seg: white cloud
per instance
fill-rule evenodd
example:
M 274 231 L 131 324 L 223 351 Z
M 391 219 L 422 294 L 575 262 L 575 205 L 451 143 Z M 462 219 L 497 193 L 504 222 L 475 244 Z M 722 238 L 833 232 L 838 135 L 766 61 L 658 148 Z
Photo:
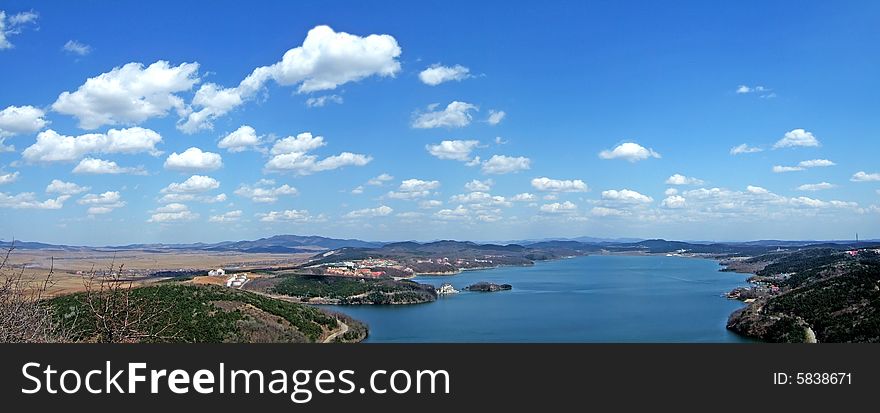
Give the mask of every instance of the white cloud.
M 551 192 L 586 192 L 590 190 L 588 186 L 583 180 L 563 180 L 553 179 L 545 177 L 532 179 L 531 186 L 540 191 Z
M 383 183 L 390 181 L 394 179 L 394 177 L 386 173 L 384 173 L 367 181 L 367 185 L 376 186 L 381 186 L 385 184 Z
M 666 198 L 662 201 L 661 206 L 671 209 L 678 209 L 686 207 L 686 200 L 684 197 L 677 195 L 671 195 Z
M 57 179 L 53 179 L 47 186 L 45 190 L 46 193 L 55 193 L 65 195 L 74 195 L 82 193 L 87 191 L 91 188 L 86 186 L 81 186 L 75 183 L 69 182 L 65 182 Z
M 70 198 L 70 195 L 61 195 L 56 198 L 41 201 L 37 199 L 35 194 L 31 192 L 15 194 L 15 195 L 0 192 L 0 208 L 23 209 L 41 209 L 52 210 L 61 209 L 65 201 Z
M 115 163 L 117 162 L 94 158 L 83 158 L 72 171 L 74 174 L 91 174 L 95 175 L 102 174 L 129 174 L 142 175 L 146 173 L 143 168 L 137 167 L 122 167 Z
M 473 140 L 444 140 L 438 144 L 432 145 L 426 145 L 426 150 L 432 155 L 440 159 L 448 159 L 462 161 L 469 161 L 471 152 L 479 145 L 479 141 Z
M 342 104 L 344 101 L 342 97 L 338 95 L 333 94 L 316 97 L 311 97 L 306 100 L 306 106 L 312 108 L 319 107 L 323 107 L 329 103 Z
M 762 98 L 767 99 L 775 98 L 778 95 L 769 88 L 760 85 L 752 87 L 745 85 L 740 85 L 736 90 L 736 94 L 755 94 Z
M 233 222 L 238 221 L 241 217 L 243 213 L 241 210 L 232 210 L 234 211 L 229 211 L 222 214 L 216 215 L 209 217 L 209 222 L 222 223 Z
M 351 190 L 350 193 L 354 195 L 360 195 L 364 193 L 364 188 L 361 184 L 361 186 L 358 186 Z
M 503 119 L 504 119 L 507 114 L 503 111 L 490 110 L 487 120 L 488 123 L 493 126 L 500 124 Z
M 393 208 L 384 205 L 374 208 L 369 208 L 352 211 L 344 215 L 345 218 L 352 219 L 370 217 L 375 217 L 388 216 L 393 212 Z
M 438 64 L 435 64 L 419 73 L 419 78 L 423 83 L 431 86 L 435 86 L 448 81 L 460 81 L 472 77 L 468 68 L 461 65 L 456 65 L 451 67 Z
M 80 42 L 76 40 L 69 40 L 62 46 L 62 50 L 66 52 L 80 56 L 84 56 L 89 54 L 92 50 L 91 46 Z
M 203 129 L 210 129 L 212 120 L 224 115 L 257 95 L 270 79 L 282 86 L 298 86 L 298 93 L 306 93 L 335 89 L 340 85 L 361 80 L 371 76 L 394 77 L 401 67 L 397 59 L 402 52 L 395 38 L 389 35 L 358 36 L 343 32 L 336 32 L 328 26 L 317 26 L 309 31 L 301 46 L 288 50 L 280 61 L 268 66 L 258 67 L 235 87 L 227 89 L 212 83 L 202 85 L 193 99 L 192 105 L 195 109 L 178 123 L 178 128 L 186 133 L 193 133 Z
M 473 204 L 472 207 L 478 209 L 483 209 L 501 207 L 510 207 L 511 203 L 503 196 L 494 196 L 488 193 L 479 191 L 477 192 L 471 192 L 464 194 L 454 195 L 449 199 L 454 203 L 469 204 Z
M 274 156 L 264 165 L 267 170 L 276 172 L 291 171 L 304 175 L 322 171 L 331 170 L 347 166 L 363 166 L 372 161 L 372 157 L 367 155 L 345 152 L 319 160 L 317 156 L 307 153 L 325 145 L 323 137 L 319 136 L 315 137 L 309 132 L 299 134 L 295 137 L 290 136 L 275 143 L 270 152 Z
M 292 210 L 274 211 L 264 214 L 257 214 L 257 217 L 263 222 L 287 222 L 300 223 L 314 221 L 320 221 L 325 218 L 321 215 L 315 217 L 311 215 L 308 210 L 300 210 L 290 209 Z
M 267 180 L 262 180 L 251 186 L 242 184 L 234 193 L 239 196 L 251 199 L 252 202 L 261 203 L 273 203 L 277 201 L 280 196 L 294 196 L 298 194 L 298 190 L 290 185 L 286 184 L 279 186 L 273 186 L 275 181 Z
M 667 188 L 664 193 L 668 196 L 675 195 L 677 195 L 679 192 L 680 191 L 676 188 Z
M 569 201 L 566 201 L 562 203 L 553 203 L 541 205 L 540 211 L 546 213 L 569 213 L 577 210 L 577 205 Z
M 433 215 L 437 218 L 443 220 L 456 220 L 467 219 L 470 212 L 467 208 L 462 205 L 458 205 L 455 209 L 443 209 L 438 211 Z
M 748 154 L 762 152 L 763 149 L 756 147 L 752 147 L 747 144 L 742 144 L 735 147 L 731 148 L 730 153 L 731 155 Z
M 812 133 L 802 129 L 795 129 L 786 133 L 783 138 L 774 144 L 774 149 L 793 147 L 815 147 L 820 146 L 820 142 L 818 140 Z
M 785 166 L 775 165 L 777 166 L 773 166 L 772 171 L 775 173 L 783 173 L 801 171 L 805 170 L 805 168 L 798 166 Z
M 220 187 L 220 182 L 211 177 L 200 175 L 193 175 L 181 183 L 171 183 L 165 188 L 161 190 L 161 193 L 204 193 L 216 189 Z
M 627 214 L 627 212 L 619 209 L 604 207 L 595 207 L 591 209 L 591 214 L 595 216 L 604 217 L 622 216 Z
M 674 174 L 667 179 L 665 183 L 669 185 L 703 185 L 704 181 L 693 177 L 689 177 L 679 174 Z
M 419 203 L 419 207 L 423 209 L 430 209 L 439 207 L 443 205 L 443 202 L 438 200 L 426 200 Z
M 515 173 L 521 171 L 530 169 L 531 161 L 529 158 L 523 157 L 513 157 L 502 155 L 493 155 L 490 159 L 482 163 L 482 172 L 488 174 L 502 174 Z
M 148 153 L 154 156 L 159 156 L 162 152 L 156 149 L 156 145 L 162 141 L 162 137 L 155 131 L 138 127 L 118 130 L 112 128 L 105 134 L 94 133 L 76 136 L 64 136 L 50 129 L 39 133 L 35 143 L 22 152 L 22 157 L 28 162 L 70 162 L 79 159 L 88 154 L 125 154 Z
M 818 191 L 831 189 L 835 187 L 835 185 L 827 182 L 823 182 L 815 184 L 808 184 L 800 185 L 797 189 L 800 191 Z
M 10 106 L 0 111 L 0 139 L 19 134 L 24 134 L 35 133 L 43 128 L 50 123 L 44 119 L 45 113 L 43 110 L 32 106 Z
M 387 194 L 388 197 L 396 199 L 408 199 L 423 198 L 429 195 L 434 190 L 440 187 L 440 182 L 435 180 L 433 181 L 426 181 L 418 179 L 403 180 L 397 191 L 392 191 Z
M 189 210 L 188 206 L 178 203 L 172 203 L 156 209 L 148 220 L 148 222 L 163 223 L 186 221 L 190 221 L 198 218 L 200 215 Z
M 243 125 L 236 130 L 230 133 L 220 140 L 217 147 L 225 149 L 230 152 L 241 152 L 250 149 L 257 149 L 262 142 L 262 137 L 257 135 L 255 129 L 252 127 L 247 125 Z
M 528 193 L 522 193 L 512 196 L 510 201 L 519 202 L 529 202 L 533 201 L 537 198 L 534 194 Z
M 435 105 L 429 105 L 429 112 L 417 113 L 411 127 L 423 129 L 444 127 L 451 128 L 459 128 L 469 125 L 472 119 L 471 111 L 476 111 L 479 109 L 474 105 L 469 103 L 457 101 L 453 101 L 447 105 L 445 109 L 437 111 L 433 111 Z
M 105 214 L 111 212 L 115 209 L 124 207 L 127 204 L 122 200 L 119 191 L 109 191 L 99 194 L 89 194 L 85 195 L 76 202 L 81 205 L 85 205 L 89 207 L 87 213 L 91 215 Z
M 627 203 L 649 203 L 653 202 L 653 198 L 632 190 L 626 189 L 620 190 L 606 190 L 601 193 L 603 200 Z
M 763 195 L 770 194 L 770 191 L 762 187 L 754 186 L 749 185 L 748 187 L 747 185 L 747 191 L 752 194 L 759 195 Z
M 659 158 L 662 156 L 652 149 L 646 148 L 636 143 L 630 142 L 625 142 L 610 150 L 603 150 L 598 156 L 603 159 L 623 159 L 631 162 L 635 162 L 652 158 Z
M 469 191 L 475 192 L 478 191 L 489 191 L 494 183 L 492 179 L 489 179 L 481 181 L 475 179 L 465 184 L 465 188 Z
M 837 164 L 832 161 L 825 159 L 816 159 L 812 160 L 808 160 L 800 162 L 798 166 L 805 168 L 826 167 L 834 166 Z
M 16 171 L 11 173 L 0 174 L 0 185 L 7 184 L 14 182 L 18 179 L 20 173 Z
M 863 171 L 859 171 L 852 176 L 851 181 L 856 182 L 875 182 L 880 181 L 880 173 L 867 173 Z
M 179 154 L 175 152 L 168 156 L 164 164 L 165 169 L 185 172 L 204 171 L 210 171 L 218 169 L 222 166 L 222 159 L 219 154 L 210 152 L 205 152 L 196 147 L 191 147 Z
M 73 116 L 79 120 L 79 126 L 84 129 L 95 129 L 103 125 L 130 124 L 139 124 L 151 118 L 166 116 L 170 109 L 175 109 L 181 114 L 184 109 L 184 102 L 176 93 L 191 90 L 198 80 L 198 63 L 185 63 L 172 67 L 169 62 L 160 60 L 146 67 L 141 63 L 132 62 L 120 67 L 116 67 L 110 71 L 89 79 L 74 92 L 62 92 L 52 107 L 54 111 Z
M 25 25 L 34 23 L 38 17 L 37 13 L 33 11 L 22 12 L 7 16 L 5 12 L 0 9 L 0 50 L 13 48 L 14 46 L 9 40 L 10 37 L 21 33 Z

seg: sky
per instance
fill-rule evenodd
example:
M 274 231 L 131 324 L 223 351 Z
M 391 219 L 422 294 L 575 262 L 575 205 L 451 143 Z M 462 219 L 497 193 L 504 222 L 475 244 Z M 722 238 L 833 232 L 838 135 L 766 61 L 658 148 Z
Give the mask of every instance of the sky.
M 880 238 L 880 99 L 880 3 L 785 1 L 700 2 L 564 1 L 511 4 L 499 1 L 388 2 L 340 1 L 211 2 L 5 1 L 0 2 L 0 238 L 80 245 L 211 242 L 293 234 L 376 240 L 512 240 L 583 236 L 657 238 L 710 241 Z

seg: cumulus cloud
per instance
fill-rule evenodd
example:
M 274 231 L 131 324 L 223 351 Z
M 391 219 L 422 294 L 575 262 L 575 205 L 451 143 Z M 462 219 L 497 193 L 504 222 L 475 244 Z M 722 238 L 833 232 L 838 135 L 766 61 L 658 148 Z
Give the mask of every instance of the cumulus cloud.
M 800 185 L 797 189 L 800 191 L 819 191 L 831 189 L 835 187 L 835 185 L 827 182 L 820 182 L 822 183 L 810 184 L 806 184 Z
M 577 210 L 577 205 L 569 201 L 566 201 L 562 203 L 555 203 L 545 204 L 540 206 L 540 211 L 546 213 L 569 213 Z
M 836 166 L 835 162 L 825 159 L 814 159 L 812 160 L 808 160 L 800 162 L 798 166 L 805 168 L 827 167 Z
M 169 184 L 168 186 L 161 190 L 161 193 L 204 193 L 216 189 L 220 187 L 220 182 L 213 178 L 208 176 L 198 175 L 193 175 L 183 182 Z
M 290 185 L 286 184 L 275 186 L 275 182 L 271 180 L 262 180 L 253 185 L 241 185 L 234 193 L 239 196 L 251 199 L 252 202 L 259 203 L 273 203 L 277 201 L 280 196 L 294 196 L 298 194 L 298 190 Z
M 854 182 L 875 182 L 880 181 L 880 173 L 867 173 L 863 171 L 859 171 L 852 176 L 851 181 Z
M 207 171 L 211 171 L 219 169 L 222 165 L 222 159 L 219 154 L 210 152 L 205 152 L 196 147 L 191 147 L 179 154 L 175 152 L 168 156 L 164 164 L 165 169 L 184 172 Z
M 442 209 L 436 212 L 435 212 L 434 216 L 439 219 L 444 220 L 457 220 L 468 219 L 470 212 L 467 208 L 462 205 L 458 205 L 455 209 Z
M 241 152 L 247 150 L 251 150 L 258 149 L 262 141 L 262 137 L 257 135 L 255 129 L 252 127 L 247 125 L 243 125 L 223 138 L 222 138 L 218 144 L 219 148 L 225 149 L 230 152 Z
M 124 207 L 127 204 L 122 200 L 119 191 L 108 191 L 100 194 L 86 194 L 77 201 L 78 204 L 88 206 L 87 214 L 92 215 L 105 214 L 111 212 L 116 209 Z
M 488 123 L 493 126 L 500 124 L 507 114 L 503 111 L 490 110 L 487 120 Z
M 172 108 L 182 113 L 184 109 L 184 101 L 177 93 L 190 90 L 199 80 L 197 63 L 184 63 L 173 67 L 169 62 L 160 60 L 146 67 L 142 63 L 132 62 L 89 79 L 74 92 L 62 92 L 52 106 L 54 111 L 76 117 L 79 121 L 79 126 L 84 129 L 95 129 L 103 125 L 129 124 L 138 124 L 155 117 L 164 117 Z
M 292 210 L 273 211 L 263 214 L 257 214 L 257 216 L 261 222 L 283 222 L 302 223 L 316 221 L 322 221 L 326 218 L 322 215 L 312 216 L 308 210 L 300 210 L 290 209 Z
M 652 149 L 644 147 L 636 143 L 630 142 L 625 142 L 610 150 L 604 150 L 600 152 L 599 157 L 606 160 L 615 159 L 623 159 L 631 162 L 635 162 L 652 158 L 659 158 L 662 156 Z
M 514 173 L 530 169 L 531 161 L 528 157 L 514 157 L 502 155 L 493 155 L 490 159 L 483 162 L 481 169 L 483 173 L 490 174 L 503 174 Z
M 481 181 L 475 179 L 465 184 L 465 188 L 469 191 L 475 192 L 476 191 L 489 191 L 494 183 L 492 179 L 489 179 Z
M 428 106 L 429 112 L 417 113 L 412 123 L 413 128 L 425 129 L 445 127 L 450 128 L 459 128 L 469 125 L 472 119 L 471 111 L 478 111 L 477 106 L 469 103 L 457 101 L 453 101 L 446 106 L 445 109 L 435 111 L 436 105 L 432 105 Z
M 693 177 L 689 177 L 679 174 L 674 174 L 667 179 L 665 183 L 668 185 L 703 185 L 704 181 Z
M 0 208 L 23 209 L 37 209 L 54 210 L 61 209 L 65 201 L 69 199 L 71 195 L 61 195 L 53 199 L 48 199 L 40 201 L 33 192 L 20 193 L 14 195 L 0 192 Z
M 45 112 L 41 109 L 31 106 L 10 106 L 0 111 L 0 139 L 14 135 L 34 133 L 43 129 L 49 122 L 44 118 Z
M 218 215 L 214 215 L 209 218 L 209 222 L 222 223 L 234 222 L 239 221 L 243 213 L 241 210 L 232 210 L 234 211 L 229 211 Z
M 785 166 L 775 165 L 777 166 L 773 166 L 772 171 L 775 173 L 781 173 L 794 172 L 806 170 L 805 169 L 804 167 L 796 166 Z
M 770 191 L 762 187 L 749 185 L 748 187 L 747 185 L 747 192 L 758 195 L 770 194 Z
M 435 86 L 448 81 L 460 81 L 472 77 L 468 68 L 462 65 L 448 66 L 444 66 L 438 63 L 431 66 L 425 69 L 419 73 L 419 78 L 423 83 L 431 86 Z
M 90 54 L 92 49 L 89 45 L 80 42 L 76 40 L 69 40 L 62 46 L 62 50 L 68 53 L 80 56 L 84 56 Z
M 430 192 L 440 187 L 440 182 L 435 180 L 431 181 L 427 181 L 418 179 L 407 179 L 402 182 L 396 191 L 392 191 L 387 194 L 388 198 L 401 199 L 409 199 L 424 198 L 432 193 Z
M 311 97 L 306 100 L 306 106 L 312 108 L 319 107 L 323 107 L 329 103 L 342 104 L 344 100 L 341 96 L 334 94 L 324 95 L 316 97 Z
M 7 184 L 14 182 L 17 180 L 20 174 L 19 172 L 6 173 L 2 173 L 2 171 L 0 171 L 0 185 Z
M 423 209 L 431 209 L 439 207 L 443 205 L 443 202 L 439 200 L 426 200 L 419 203 L 419 207 Z
M 384 173 L 367 181 L 367 185 L 376 186 L 381 186 L 385 184 L 383 183 L 390 181 L 394 179 L 394 177 L 386 173 Z
M 24 28 L 30 24 L 35 24 L 38 17 L 37 13 L 33 11 L 28 11 L 10 15 L 8 16 L 4 11 L 0 10 L 0 50 L 10 49 L 14 47 L 9 38 L 22 32 Z
M 766 87 L 758 85 L 752 87 L 745 85 L 739 85 L 736 90 L 736 94 L 754 94 L 758 95 L 761 99 L 771 99 L 777 97 L 776 93 L 770 89 Z
M 528 193 L 519 193 L 521 194 L 517 194 L 510 198 L 511 201 L 518 202 L 529 202 L 533 201 L 537 198 L 534 194 Z
M 62 181 L 57 179 L 53 179 L 47 186 L 45 190 L 46 193 L 55 193 L 63 195 L 76 195 L 87 191 L 92 188 L 85 186 L 81 186 L 75 183 Z
M 282 86 L 298 86 L 298 93 L 307 93 L 335 89 L 339 86 L 351 82 L 355 82 L 371 76 L 394 77 L 401 69 L 398 59 L 402 51 L 395 38 L 387 34 L 362 36 L 341 32 L 335 32 L 331 27 L 321 25 L 310 30 L 301 46 L 288 50 L 279 61 L 271 65 L 258 67 L 236 87 L 227 88 L 211 83 L 203 84 L 196 93 L 189 113 L 178 124 L 178 128 L 186 133 L 212 128 L 212 120 L 222 116 L 256 96 L 270 79 Z
M 590 190 L 588 186 L 583 180 L 561 180 L 544 177 L 532 179 L 531 184 L 536 190 L 547 192 L 586 192 Z
M 671 209 L 678 209 L 686 207 L 686 200 L 684 197 L 677 195 L 669 196 L 662 201 L 661 206 Z
M 51 129 L 39 133 L 35 143 L 22 152 L 22 156 L 28 163 L 70 162 L 79 159 L 88 154 L 125 154 L 148 153 L 154 156 L 159 156 L 162 152 L 156 149 L 156 145 L 162 141 L 162 137 L 155 131 L 138 127 L 117 130 L 112 128 L 105 134 L 94 133 L 75 136 L 67 136 L 61 135 Z
M 635 191 L 627 189 L 620 190 L 607 190 L 602 192 L 602 199 L 608 201 L 612 201 L 626 203 L 649 203 L 653 202 L 653 198 Z
M 748 154 L 762 152 L 763 150 L 762 148 L 749 146 L 748 144 L 742 144 L 731 148 L 730 153 L 731 155 Z
M 159 223 L 167 223 L 185 221 L 190 221 L 198 218 L 200 214 L 190 211 L 187 205 L 179 203 L 170 203 L 153 211 L 151 216 L 148 220 L 148 222 Z
M 478 209 L 482 209 L 502 207 L 510 207 L 512 203 L 502 196 L 495 196 L 485 192 L 478 191 L 464 194 L 454 195 L 450 199 L 453 203 L 470 204 L 472 208 Z
M 323 137 L 319 136 L 314 136 L 310 133 L 306 132 L 293 137 L 291 136 L 276 142 L 270 152 L 272 157 L 265 165 L 266 170 L 277 172 L 294 172 L 301 175 L 306 175 L 317 172 L 331 170 L 347 166 L 363 166 L 372 161 L 372 157 L 367 155 L 345 152 L 319 160 L 317 156 L 307 153 L 325 145 Z
M 462 161 L 466 161 L 470 160 L 472 151 L 479 145 L 479 141 L 473 140 L 444 140 L 438 144 L 430 145 L 432 144 L 426 145 L 426 149 L 431 155 L 436 157 L 439 159 L 448 159 Z
M 123 167 L 112 161 L 89 157 L 81 160 L 72 171 L 74 174 L 90 174 L 94 175 L 107 174 L 129 174 L 142 175 L 146 173 L 142 167 Z
M 795 129 L 785 133 L 783 138 L 776 142 L 773 147 L 774 149 L 794 147 L 815 147 L 820 146 L 820 142 L 818 140 L 812 133 L 802 129 Z
M 345 218 L 352 219 L 362 218 L 369 217 L 375 217 L 388 216 L 393 212 L 393 208 L 384 205 L 374 208 L 369 208 L 352 211 L 344 215 Z

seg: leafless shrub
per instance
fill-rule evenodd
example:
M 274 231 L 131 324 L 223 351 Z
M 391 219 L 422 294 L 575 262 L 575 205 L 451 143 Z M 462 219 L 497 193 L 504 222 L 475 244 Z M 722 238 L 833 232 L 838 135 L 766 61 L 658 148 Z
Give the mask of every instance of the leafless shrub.
M 12 245 L 7 249 L 0 264 L 0 343 L 20 343 L 24 342 L 33 343 L 68 342 L 71 337 L 54 320 L 51 306 L 44 300 L 46 292 L 52 284 L 53 267 L 45 278 L 38 278 L 34 276 L 26 276 L 24 265 L 19 269 L 13 268 L 9 262 L 9 258 L 14 249 L 14 240 Z

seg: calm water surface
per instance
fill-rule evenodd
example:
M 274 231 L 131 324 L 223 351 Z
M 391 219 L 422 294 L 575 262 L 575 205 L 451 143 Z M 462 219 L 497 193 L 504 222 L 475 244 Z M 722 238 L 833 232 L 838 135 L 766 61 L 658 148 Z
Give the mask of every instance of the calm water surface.
M 661 256 L 588 256 L 540 263 L 532 267 L 508 267 L 467 272 L 453 276 L 419 276 L 414 281 L 439 286 L 447 281 L 459 289 L 479 281 L 511 284 L 514 290 L 491 293 L 465 292 L 440 298 L 432 303 L 401 306 L 339 306 L 334 308 L 367 323 L 370 329 L 369 342 L 720 342 L 739 342 L 747 340 L 725 330 L 727 316 L 743 304 L 721 297 L 723 293 L 745 284 L 746 275 L 719 272 L 719 266 L 715 261 Z

